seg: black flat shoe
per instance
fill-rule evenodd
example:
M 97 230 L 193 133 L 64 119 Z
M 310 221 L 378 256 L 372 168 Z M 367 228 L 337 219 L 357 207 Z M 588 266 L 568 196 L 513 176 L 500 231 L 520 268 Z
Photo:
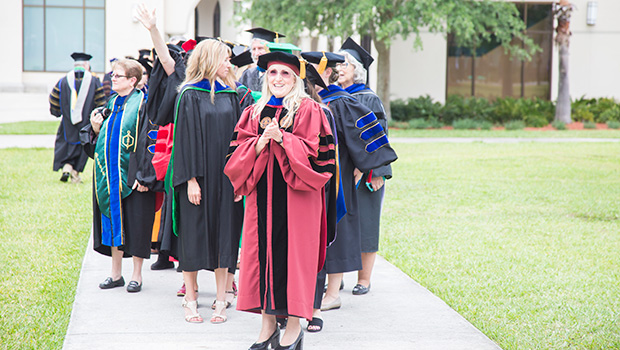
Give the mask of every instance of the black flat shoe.
M 323 321 L 321 318 L 313 317 L 311 321 L 308 323 L 307 330 L 309 332 L 319 332 L 322 330 L 323 326 Z M 316 327 L 312 329 L 309 327 L 313 326 Z
M 158 260 L 150 266 L 150 269 L 153 270 L 161 270 L 170 269 L 174 268 L 174 263 L 170 261 L 162 261 Z
M 366 287 L 360 284 L 356 284 L 356 285 L 352 290 L 352 294 L 355 295 L 363 295 L 368 293 L 370 288 L 370 284 Z
M 109 289 L 117 287 L 123 287 L 125 283 L 123 278 L 121 275 L 121 278 L 115 281 L 113 281 L 111 277 L 106 278 L 105 281 L 99 284 L 99 288 L 104 289 Z
M 280 330 L 277 326 L 274 332 L 268 339 L 263 342 L 259 343 L 255 343 L 248 349 L 251 350 L 267 350 L 270 345 L 272 349 L 276 349 L 279 346 Z
M 286 346 L 279 345 L 274 349 L 277 350 L 303 350 L 303 339 L 304 333 L 302 329 L 300 329 L 300 333 L 296 340 L 291 344 Z
M 133 293 L 142 291 L 141 290 L 142 285 L 140 282 L 140 284 L 136 281 L 130 281 L 127 287 L 127 292 Z
M 69 172 L 63 172 L 63 174 L 61 176 L 60 181 L 65 182 L 67 182 L 71 175 Z
M 339 290 L 343 290 L 344 286 L 344 280 L 341 280 L 341 284 L 340 285 Z M 327 290 L 328 284 L 325 284 L 323 292 L 324 294 Z

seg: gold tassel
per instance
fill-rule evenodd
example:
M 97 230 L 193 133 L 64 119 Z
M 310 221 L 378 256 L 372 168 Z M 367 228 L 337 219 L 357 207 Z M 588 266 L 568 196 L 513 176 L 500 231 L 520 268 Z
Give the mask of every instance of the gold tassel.
M 279 36 L 278 32 L 275 32 L 275 36 L 276 34 L 274 42 L 277 43 L 279 43 Z
M 305 61 L 301 59 L 299 59 L 300 65 L 300 75 L 299 75 L 301 79 L 305 79 L 306 75 L 306 70 Z
M 328 60 L 325 55 L 325 53 L 324 51 L 322 52 L 323 56 L 320 61 L 317 71 L 320 74 L 322 74 L 325 70 L 327 68 Z

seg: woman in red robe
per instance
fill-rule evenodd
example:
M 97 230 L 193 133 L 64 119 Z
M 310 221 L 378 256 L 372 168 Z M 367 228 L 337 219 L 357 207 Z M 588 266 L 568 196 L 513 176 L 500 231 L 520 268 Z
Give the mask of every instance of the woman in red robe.
M 303 78 L 305 67 L 296 56 L 282 52 L 273 52 L 261 56 L 257 64 L 266 71 L 267 78 L 259 101 L 245 110 L 235 129 L 227 163 L 224 172 L 230 179 L 237 196 L 246 196 L 237 310 L 262 313 L 262 327 L 258 340 L 249 349 L 267 349 L 269 345 L 278 349 L 298 349 L 302 347 L 303 333 L 300 324 L 300 318 L 312 319 L 312 313 L 316 276 L 324 261 L 326 230 L 324 187 L 334 171 L 336 154 L 332 132 L 328 121 L 320 106 L 304 92 Z M 279 329 L 276 325 L 276 315 L 289 318 L 285 334 L 279 339 Z

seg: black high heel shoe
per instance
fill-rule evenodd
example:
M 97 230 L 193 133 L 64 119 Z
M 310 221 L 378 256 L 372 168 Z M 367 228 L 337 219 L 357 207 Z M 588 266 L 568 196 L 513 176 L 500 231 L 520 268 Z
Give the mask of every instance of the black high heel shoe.
M 302 329 L 300 329 L 300 333 L 296 340 L 290 345 L 285 346 L 279 345 L 274 349 L 276 350 L 303 350 L 303 339 L 304 333 Z
M 270 344 L 272 349 L 276 349 L 279 345 L 280 331 L 279 327 L 276 324 L 276 328 L 272 335 L 266 340 L 263 342 L 259 343 L 255 343 L 248 349 L 251 350 L 267 350 Z

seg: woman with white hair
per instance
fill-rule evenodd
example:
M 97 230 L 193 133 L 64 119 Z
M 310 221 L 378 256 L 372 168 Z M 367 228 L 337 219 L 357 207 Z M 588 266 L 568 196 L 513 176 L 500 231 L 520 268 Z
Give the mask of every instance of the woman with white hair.
M 355 169 L 356 182 L 362 179 L 358 189 L 358 204 L 360 221 L 362 258 L 362 270 L 358 271 L 357 283 L 351 292 L 355 295 L 363 295 L 369 292 L 371 275 L 379 245 L 380 218 L 385 190 L 384 181 L 392 177 L 391 166 L 388 164 L 362 174 L 358 169 Z M 364 105 L 373 111 L 386 134 L 388 133 L 387 122 L 383 105 L 380 99 L 367 85 L 368 68 L 373 61 L 371 55 L 349 37 L 341 48 L 340 54 L 345 55 L 345 62 L 340 65 L 338 84 Z
M 256 104 L 246 108 L 235 130 L 225 171 L 233 184 L 236 194 L 246 196 L 246 205 L 237 309 L 262 313 L 262 327 L 257 341 L 249 349 L 302 349 L 303 334 L 299 318 L 312 319 L 314 296 L 317 272 L 322 268 L 326 246 L 325 195 L 324 186 L 331 177 L 335 167 L 335 145 L 330 125 L 320 105 L 309 97 L 304 90 L 305 65 L 294 55 L 283 52 L 272 52 L 259 57 L 258 66 L 266 70 L 262 96 Z M 275 316 L 289 317 L 286 331 L 280 341 Z
M 236 267 L 243 214 L 243 203 L 236 202 L 231 183 L 223 172 L 231 136 L 241 113 L 238 94 L 231 86 L 235 86 L 230 74 L 230 48 L 220 41 L 208 39 L 197 44 L 189 58 L 184 81 L 180 85 L 175 110 L 174 133 L 174 145 L 170 161 L 172 173 L 169 177 L 174 192 L 173 213 L 173 226 L 178 238 L 179 266 L 182 271 L 186 290 L 182 305 L 185 310 L 185 318 L 187 322 L 195 323 L 204 321 L 197 311 L 197 270 L 214 270 L 217 290 L 214 310 L 211 323 L 224 323 L 227 319 L 225 312 L 228 304 L 226 300 L 227 269 Z

